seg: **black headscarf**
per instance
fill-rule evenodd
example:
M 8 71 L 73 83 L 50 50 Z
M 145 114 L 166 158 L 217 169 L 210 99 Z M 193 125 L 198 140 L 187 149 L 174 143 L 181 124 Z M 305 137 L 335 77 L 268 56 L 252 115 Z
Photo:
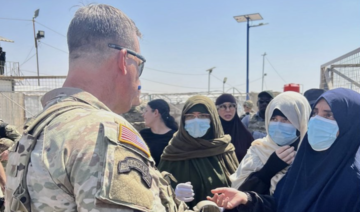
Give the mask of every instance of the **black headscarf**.
M 348 212 L 360 210 L 360 185 L 359 170 L 354 166 L 355 157 L 360 145 L 360 94 L 349 89 L 339 88 L 324 93 L 317 99 L 316 104 L 322 97 L 329 104 L 339 128 L 339 134 L 336 140 L 329 149 L 322 151 L 314 151 L 309 144 L 307 135 L 305 136 L 292 166 L 285 176 L 278 184 L 274 196 L 277 203 L 277 211 L 308 212 L 317 212 L 321 211 L 332 212 Z
M 254 139 L 249 131 L 245 128 L 240 119 L 236 111 L 234 118 L 232 120 L 228 121 L 225 120 L 220 117 L 221 123 L 225 134 L 229 134 L 231 137 L 231 141 L 235 147 L 235 151 L 237 158 L 239 160 L 239 164 L 243 158 L 246 154 L 247 150 L 250 146 L 252 142 Z M 230 94 L 222 94 L 222 95 L 218 97 L 216 101 L 216 105 L 219 105 L 224 103 L 225 102 L 229 102 L 237 104 L 236 103 L 235 97 Z

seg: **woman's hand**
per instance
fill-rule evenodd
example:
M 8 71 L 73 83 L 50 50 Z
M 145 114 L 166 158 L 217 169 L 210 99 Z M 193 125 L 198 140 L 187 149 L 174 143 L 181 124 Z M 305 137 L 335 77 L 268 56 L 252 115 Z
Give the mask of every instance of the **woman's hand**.
M 285 162 L 285 163 L 290 164 L 292 163 L 295 157 L 296 153 L 296 150 L 295 152 L 294 147 L 291 147 L 287 145 L 280 147 L 277 151 L 276 149 L 276 154 L 279 158 Z
M 226 209 L 232 209 L 236 207 L 241 204 L 246 204 L 248 200 L 248 198 L 246 194 L 233 188 L 229 188 L 223 187 L 225 188 L 220 188 L 214 189 L 210 192 L 214 194 L 212 198 L 208 196 L 207 199 L 214 202 L 215 203 L 220 207 L 222 207 Z

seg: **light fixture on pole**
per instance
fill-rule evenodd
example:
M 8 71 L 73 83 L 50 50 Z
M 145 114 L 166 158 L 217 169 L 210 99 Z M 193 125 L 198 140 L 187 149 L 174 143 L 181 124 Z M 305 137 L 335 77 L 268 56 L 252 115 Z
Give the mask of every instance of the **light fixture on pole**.
M 208 79 L 208 94 L 210 94 L 210 74 L 212 73 L 213 69 L 217 68 L 216 67 L 212 67 L 212 68 L 205 70 L 209 72 Z
M 32 18 L 33 23 L 33 27 L 34 37 L 36 52 L 37 68 L 38 84 L 38 86 L 40 86 L 39 71 L 38 53 L 37 36 L 36 38 L 35 31 L 35 18 L 37 18 L 39 14 L 39 9 L 37 9 L 34 13 L 33 20 Z
M 226 81 L 227 81 L 227 77 L 225 77 L 223 81 L 223 92 L 224 94 L 224 89 Z
M 266 52 L 262 55 L 263 57 L 263 62 L 262 77 L 262 86 L 261 91 L 263 91 L 264 82 L 264 78 L 266 75 L 264 72 L 264 68 L 265 62 L 264 64 L 265 60 Z
M 234 17 L 235 20 L 240 23 L 243 22 L 247 22 L 247 68 L 246 87 L 246 98 L 248 101 L 249 97 L 249 31 L 250 27 L 256 27 L 265 25 L 267 24 L 261 23 L 257 25 L 249 25 L 249 21 L 251 20 L 252 21 L 263 20 L 262 16 L 258 13 L 254 13 L 256 14 L 249 14 L 245 15 L 235 16 Z

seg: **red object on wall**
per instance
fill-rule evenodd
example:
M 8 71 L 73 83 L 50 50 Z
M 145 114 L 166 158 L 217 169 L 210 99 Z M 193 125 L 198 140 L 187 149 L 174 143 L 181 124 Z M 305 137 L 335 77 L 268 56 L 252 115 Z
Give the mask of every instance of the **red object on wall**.
M 300 86 L 299 84 L 292 83 L 284 85 L 284 92 L 288 91 L 292 91 L 300 93 Z

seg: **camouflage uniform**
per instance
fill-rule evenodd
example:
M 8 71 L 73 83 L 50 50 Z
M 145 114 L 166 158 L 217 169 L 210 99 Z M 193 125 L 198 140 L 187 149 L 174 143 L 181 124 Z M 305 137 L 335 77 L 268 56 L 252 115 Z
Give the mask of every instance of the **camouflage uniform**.
M 7 170 L 6 203 L 6 211 L 93 211 L 119 211 L 123 212 L 142 211 L 160 212 L 165 211 L 187 211 L 184 203 L 177 200 L 168 183 L 157 170 L 146 145 L 138 133 L 126 120 L 110 111 L 103 103 L 90 94 L 75 88 L 61 88 L 48 92 L 42 100 L 45 110 L 27 123 L 24 128 L 24 135 L 18 143 L 11 148 Z M 33 152 L 27 154 L 34 142 L 35 142 Z M 26 155 L 31 155 L 26 165 Z M 23 173 L 26 177 L 22 179 Z
M 17 130 L 15 126 L 4 123 L 1 119 L 0 121 L 0 131 L 4 131 L 1 133 L 0 134 L 0 154 L 7 150 L 16 142 L 21 138 L 21 135 Z M 6 167 L 7 161 L 1 161 L 2 165 L 3 163 L 4 168 Z
M 15 126 L 7 124 L 0 119 L 0 155 L 5 151 L 9 149 L 14 143 L 15 142 L 19 140 L 21 136 L 19 132 L 17 131 Z M 3 167 L 5 168 L 7 164 L 7 161 L 5 160 L 3 161 L 1 161 Z M 5 196 L 4 195 L 1 189 L 0 190 L 0 198 L 2 198 Z M 2 206 L 0 209 L 0 212 L 1 212 L 4 210 Z
M 258 113 L 254 113 L 256 114 L 252 114 L 245 116 L 242 120 L 242 122 L 244 125 L 250 132 L 253 135 L 254 139 L 257 139 L 265 137 L 267 135 L 265 125 L 265 123 L 264 119 L 261 118 Z

